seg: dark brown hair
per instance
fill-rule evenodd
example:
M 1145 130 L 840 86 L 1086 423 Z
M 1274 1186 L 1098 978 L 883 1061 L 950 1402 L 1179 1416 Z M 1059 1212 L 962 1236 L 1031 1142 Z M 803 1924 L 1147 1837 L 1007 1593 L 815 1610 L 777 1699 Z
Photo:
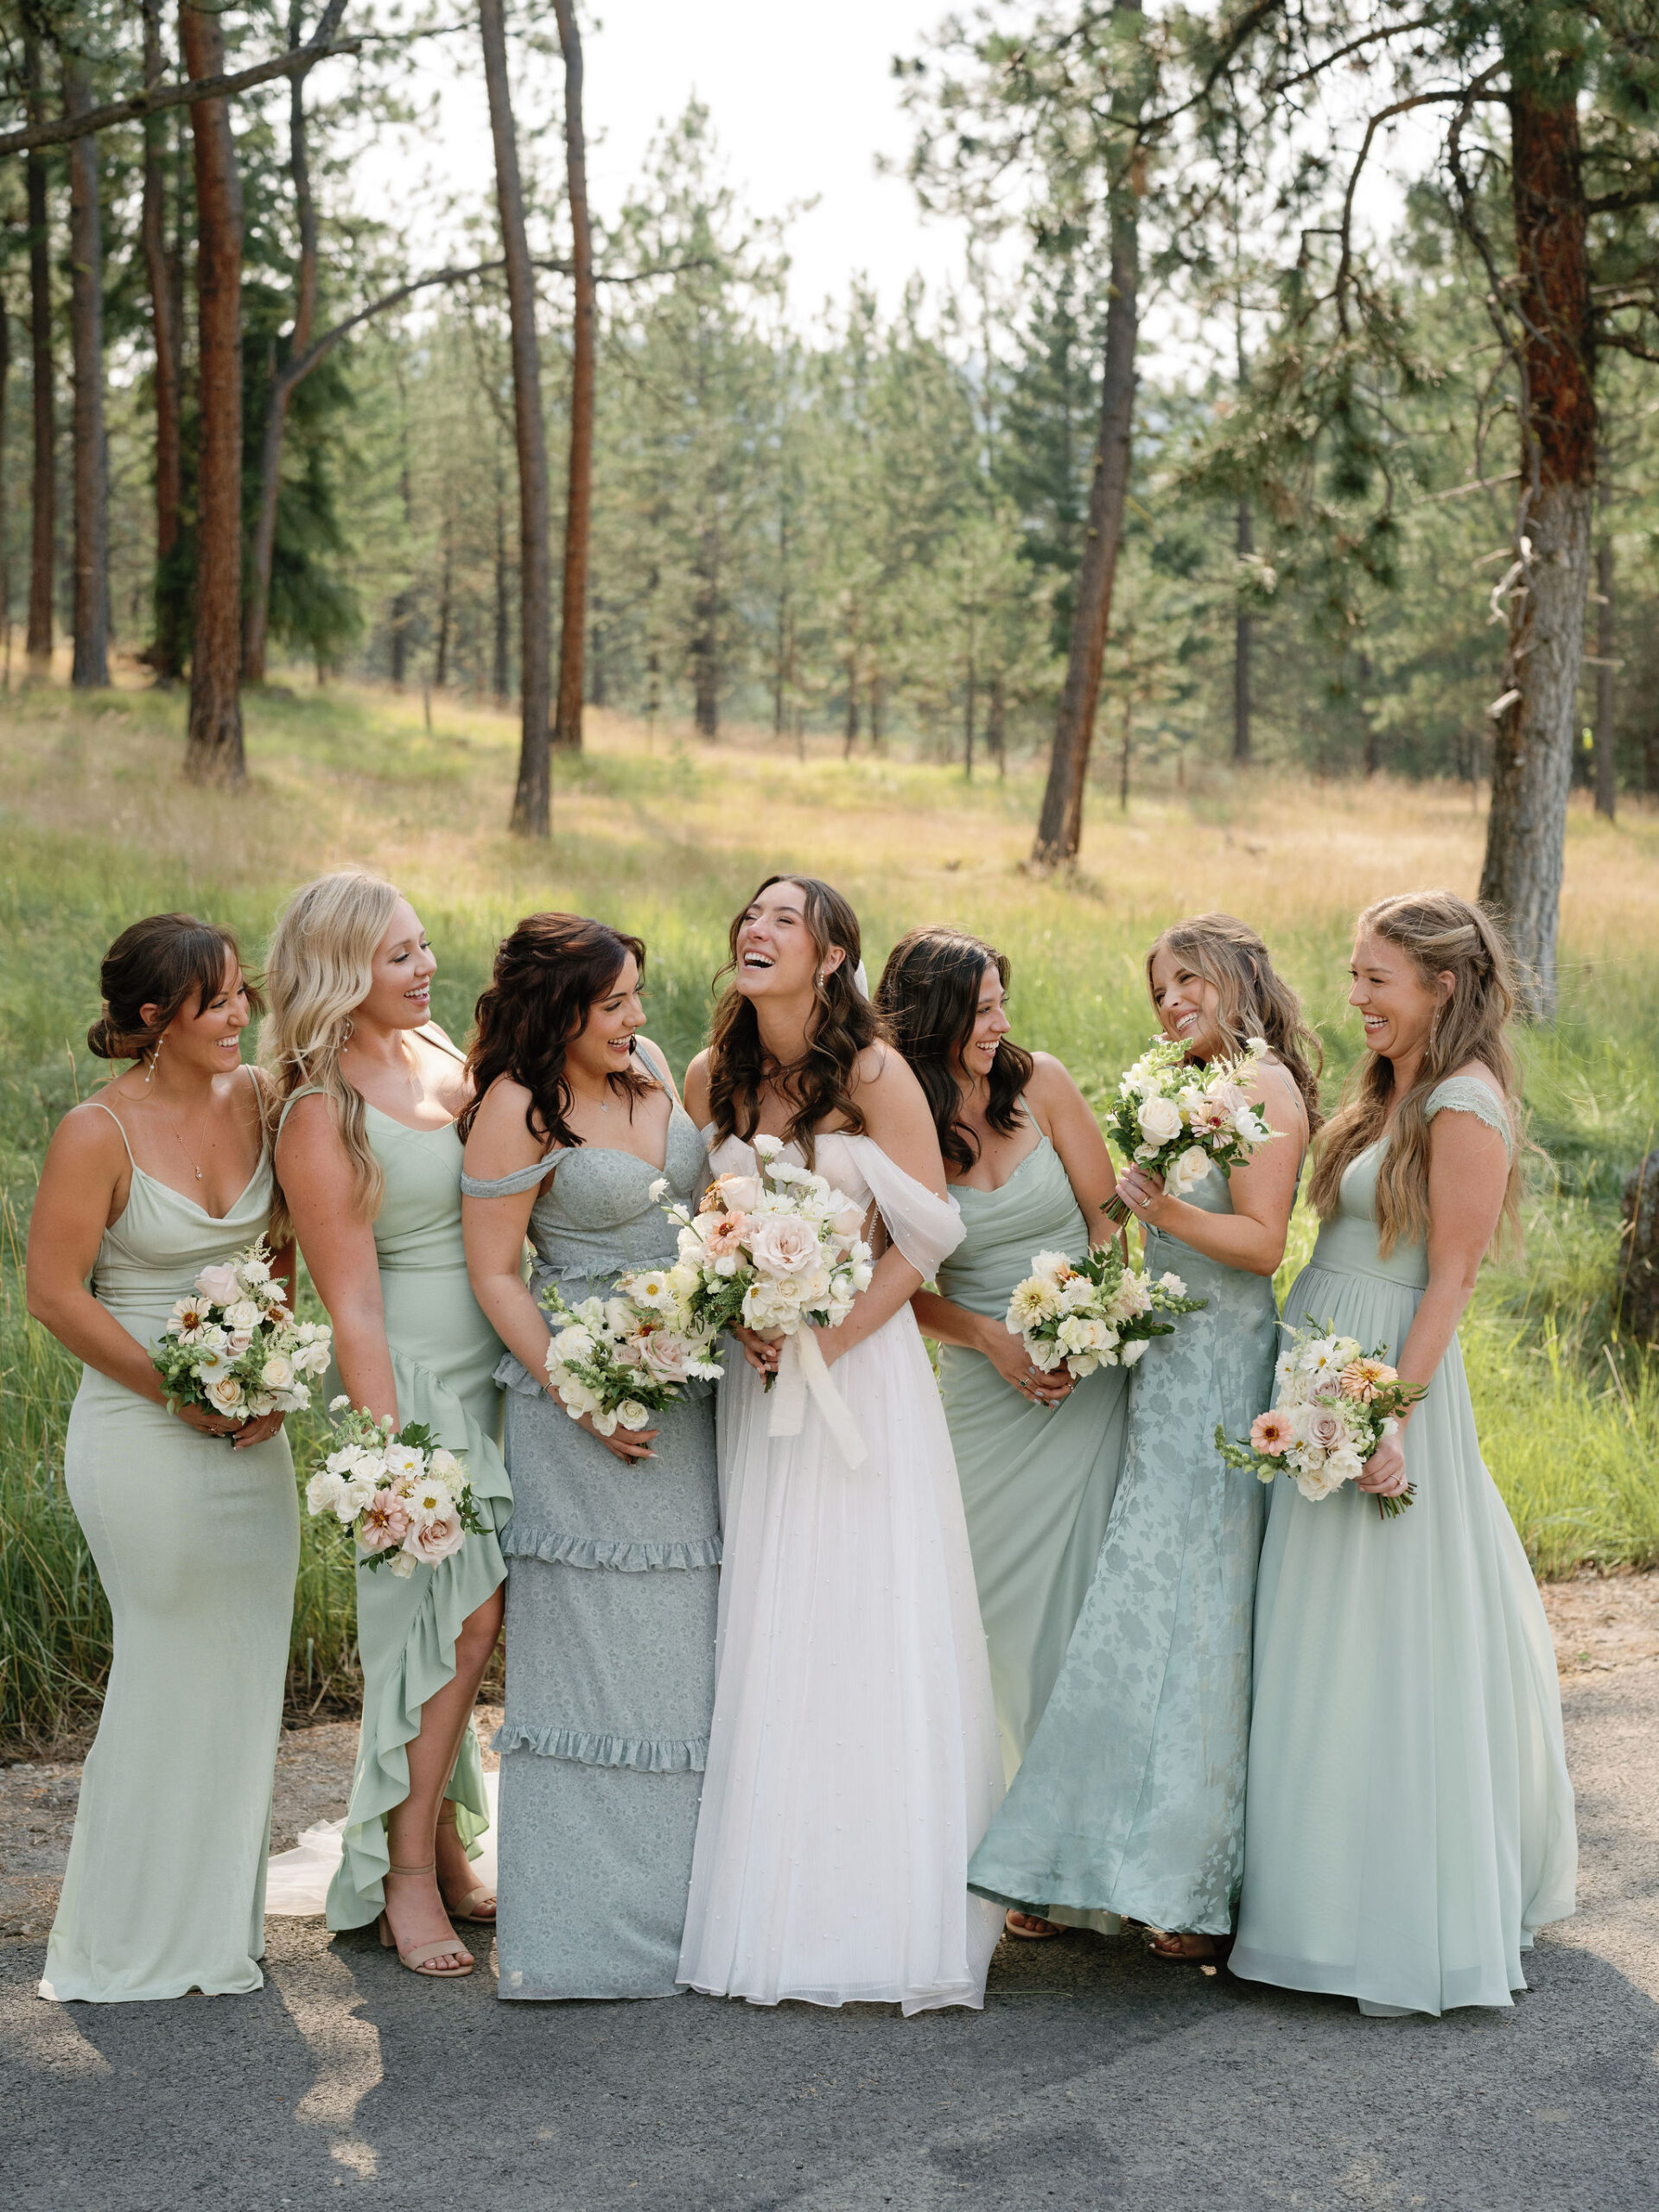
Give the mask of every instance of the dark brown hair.
M 197 1014 L 223 990 L 226 958 L 241 966 L 239 949 L 232 932 L 187 914 L 174 912 L 147 917 L 127 926 L 111 944 L 101 963 L 99 982 L 104 1011 L 87 1030 L 87 1046 L 105 1060 L 147 1058 L 170 1023 L 194 997 Z M 262 1012 L 264 1001 L 245 976 L 242 978 L 252 1011 Z M 154 1023 L 145 1024 L 140 1009 L 148 1003 L 157 1008 Z
M 1386 1133 L 1389 1137 L 1378 1166 L 1375 1204 L 1379 1254 L 1385 1259 L 1399 1243 L 1419 1243 L 1427 1236 L 1430 1124 L 1424 1108 L 1434 1087 L 1471 1060 L 1486 1066 L 1504 1101 L 1514 1142 L 1497 1236 L 1519 1236 L 1520 1153 L 1528 1147 L 1523 1131 L 1518 1076 L 1508 1032 L 1517 997 L 1515 960 L 1501 928 L 1483 908 L 1446 890 L 1395 895 L 1369 906 L 1357 917 L 1355 938 L 1374 932 L 1407 955 L 1427 989 L 1446 972 L 1453 977 L 1451 995 L 1436 1010 L 1414 1082 L 1389 1118 L 1395 1085 L 1392 1063 L 1369 1050 L 1350 1077 L 1341 1103 L 1323 1133 L 1309 1193 L 1322 1220 L 1336 1213 L 1344 1173 L 1357 1155 Z
M 497 949 L 492 981 L 475 1003 L 476 1032 L 467 1058 L 474 1092 L 455 1124 L 464 1141 L 488 1089 L 501 1077 L 520 1083 L 531 1095 L 524 1116 L 527 1130 L 538 1143 L 576 1147 L 584 1141 L 567 1120 L 574 1098 L 564 1071 L 568 1045 L 584 1030 L 594 1003 L 609 994 L 630 954 L 643 977 L 646 955 L 643 941 L 588 918 L 545 912 L 523 918 Z M 607 1075 L 607 1084 L 632 1104 L 651 1088 L 631 1066 Z
M 1291 1077 L 1304 1102 L 1310 1138 L 1322 1123 L 1318 1081 L 1323 1066 L 1323 1047 L 1304 1017 L 1298 995 L 1276 974 L 1267 945 L 1257 932 L 1230 913 L 1211 912 L 1179 921 L 1164 931 L 1147 951 L 1146 968 L 1149 992 L 1153 992 L 1153 963 L 1160 949 L 1166 949 L 1218 991 L 1217 1022 L 1227 1053 L 1240 1053 L 1252 1036 L 1262 1037 Z
M 853 979 L 861 960 L 861 931 L 857 916 L 843 896 L 821 879 L 785 873 L 768 876 L 733 918 L 728 934 L 729 958 L 719 975 L 734 971 L 740 929 L 757 898 L 774 883 L 793 883 L 803 893 L 804 918 L 820 964 L 832 946 L 842 949 L 845 958 L 815 986 L 817 1003 L 802 1061 L 786 1068 L 772 1062 L 762 1048 L 754 1007 L 732 985 L 715 1005 L 708 1063 L 710 1116 L 719 1136 L 734 1135 L 747 1142 L 759 1126 L 761 1086 L 771 1080 L 794 1109 L 785 1138 L 798 1142 L 809 1167 L 815 1160 L 813 1133 L 817 1123 L 838 1113 L 846 1130 L 861 1134 L 866 1122 L 852 1096 L 860 1055 L 884 1033 L 876 1011 Z
M 946 1165 L 966 1175 L 980 1157 L 978 1139 L 959 1119 L 963 1097 L 953 1060 L 973 1034 L 985 968 L 995 968 L 1006 992 L 1011 974 L 1007 957 L 969 934 L 944 927 L 921 927 L 908 933 L 890 953 L 876 995 L 876 1006 L 898 1049 L 913 1070 L 928 1101 Z M 990 1127 L 1009 1135 L 1020 1127 L 1018 1100 L 1032 1077 L 1033 1056 L 1005 1037 L 1001 1040 L 988 1075 L 985 1120 Z

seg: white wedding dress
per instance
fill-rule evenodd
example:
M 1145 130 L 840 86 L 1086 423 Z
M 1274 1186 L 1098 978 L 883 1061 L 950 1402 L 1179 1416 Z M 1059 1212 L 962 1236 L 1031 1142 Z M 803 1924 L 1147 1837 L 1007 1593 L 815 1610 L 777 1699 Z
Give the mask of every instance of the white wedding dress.
M 810 1396 L 798 1435 L 770 1435 L 775 1399 L 741 1357 L 729 1357 L 719 1395 L 719 1458 L 724 1529 L 714 1713 L 678 1978 L 697 1990 L 756 2002 L 898 2002 L 906 2013 L 955 2004 L 980 2007 L 1002 1911 L 967 1892 L 967 1863 L 1002 1796 L 1003 1783 L 989 1674 L 954 1460 L 936 1384 L 909 1305 L 832 1366 L 829 1378 L 861 1435 L 866 1453 L 855 1469 Z M 874 1199 L 892 1241 L 928 1278 L 963 1234 L 958 1213 L 897 1167 L 871 1139 L 833 1132 L 817 1140 L 816 1169 L 861 1206 Z M 756 1172 L 752 1148 L 728 1137 L 710 1155 L 715 1173 Z

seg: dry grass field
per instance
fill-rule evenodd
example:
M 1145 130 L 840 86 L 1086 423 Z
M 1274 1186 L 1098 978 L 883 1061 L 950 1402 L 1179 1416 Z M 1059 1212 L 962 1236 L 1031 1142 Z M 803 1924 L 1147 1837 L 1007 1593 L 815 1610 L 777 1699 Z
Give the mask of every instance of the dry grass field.
M 95 1693 L 104 1655 L 102 1601 L 61 1494 L 57 1454 L 73 1377 L 68 1362 L 22 1318 L 15 1263 L 41 1148 L 54 1119 L 102 1073 L 83 1048 L 101 949 L 125 920 L 161 907 L 189 906 L 235 925 L 255 961 L 284 892 L 319 868 L 352 859 L 393 875 L 420 908 L 439 954 L 438 1016 L 462 1035 L 495 938 L 524 912 L 550 905 L 598 913 L 646 938 L 649 1025 L 679 1068 L 701 1040 L 729 915 L 761 875 L 784 867 L 832 877 L 859 908 L 873 976 L 896 936 L 925 919 L 974 929 L 1012 956 L 1016 1033 L 1063 1057 L 1088 1090 L 1102 1093 L 1149 1030 L 1141 961 L 1155 929 L 1178 914 L 1223 905 L 1261 927 L 1325 1036 L 1332 1092 L 1357 1045 L 1343 1005 L 1351 916 L 1377 893 L 1436 882 L 1473 890 L 1484 824 L 1466 786 L 1309 785 L 1211 771 L 1134 798 L 1126 816 L 1098 790 L 1077 878 L 1058 883 L 1024 871 L 1039 782 L 1032 765 L 978 776 L 924 762 L 739 734 L 715 746 L 594 712 L 588 753 L 556 766 L 553 840 L 529 846 L 505 834 L 517 733 L 505 715 L 439 700 L 427 728 L 421 698 L 340 689 L 249 701 L 250 789 L 234 798 L 181 784 L 182 699 L 133 688 L 79 701 L 52 689 L 0 703 L 0 1163 L 8 1243 L 1 1272 L 0 1730 L 48 1732 Z M 1524 1040 L 1535 1141 L 1527 1254 L 1490 1268 L 1464 1332 L 1489 1459 L 1540 1570 L 1659 1559 L 1659 1384 L 1649 1357 L 1617 1339 L 1618 1190 L 1659 1130 L 1659 815 L 1634 809 L 1612 829 L 1576 805 L 1568 839 L 1560 1021 Z M 350 1583 L 338 1554 L 308 1550 L 296 1624 L 296 1695 L 349 1692 Z M 1305 1253 L 1313 1225 L 1299 1216 L 1288 1268 Z

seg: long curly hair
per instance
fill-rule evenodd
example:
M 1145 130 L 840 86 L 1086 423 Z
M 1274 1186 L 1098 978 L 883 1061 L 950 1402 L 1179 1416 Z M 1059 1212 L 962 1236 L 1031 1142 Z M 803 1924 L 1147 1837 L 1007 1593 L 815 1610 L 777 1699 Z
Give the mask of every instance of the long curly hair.
M 630 954 L 643 978 L 646 956 L 643 941 L 586 917 L 545 912 L 522 919 L 497 949 L 492 980 L 475 1003 L 476 1031 L 467 1058 L 474 1094 L 456 1122 L 464 1141 L 488 1090 L 499 1078 L 510 1077 L 530 1091 L 524 1118 L 529 1135 L 540 1145 L 580 1146 L 584 1141 L 568 1122 L 574 1097 L 564 1070 L 568 1046 L 585 1029 L 593 1005 L 612 990 Z M 632 1067 L 607 1074 L 607 1086 L 632 1106 L 651 1087 Z
M 351 1035 L 351 1015 L 371 991 L 374 955 L 385 934 L 400 895 L 393 885 L 359 868 L 346 868 L 315 879 L 296 891 L 280 913 L 266 959 L 265 978 L 270 1011 L 261 1029 L 259 1058 L 267 1077 L 264 1096 L 272 1150 L 286 1103 L 298 1090 L 315 1088 L 326 1097 L 353 1171 L 354 1206 L 360 1218 L 372 1222 L 384 1196 L 384 1172 L 368 1141 L 365 1101 L 340 1068 L 340 1053 Z M 279 1184 L 270 1235 L 274 1244 L 284 1241 L 292 1228 Z
M 955 1060 L 973 1033 L 985 969 L 993 966 L 1007 990 L 1011 972 L 1007 957 L 969 934 L 946 927 L 923 927 L 910 931 L 889 954 L 876 994 L 875 1005 L 898 1049 L 918 1077 L 933 1117 L 945 1164 L 965 1176 L 979 1159 L 979 1138 L 960 1121 L 963 1096 Z M 1019 1099 L 1031 1077 L 1034 1064 L 1031 1054 L 1006 1037 L 1001 1039 L 989 1071 L 985 1119 L 990 1128 L 1010 1135 L 1020 1128 Z
M 1429 1119 L 1423 1109 L 1434 1087 L 1459 1067 L 1475 1060 L 1490 1071 L 1503 1098 L 1514 1140 L 1497 1237 L 1520 1234 L 1521 1154 L 1526 1147 L 1518 1073 L 1508 1032 L 1517 997 L 1515 957 L 1499 925 L 1483 908 L 1446 889 L 1395 895 L 1369 906 L 1357 918 L 1356 937 L 1373 932 L 1403 951 L 1430 989 L 1444 972 L 1454 977 L 1451 996 L 1437 1007 L 1416 1077 L 1389 1120 L 1395 1075 L 1389 1060 L 1369 1050 L 1349 1078 L 1339 1106 L 1322 1133 L 1309 1193 L 1322 1220 L 1336 1213 L 1344 1171 L 1361 1153 L 1388 1132 L 1378 1169 L 1375 1204 L 1379 1255 L 1386 1258 L 1398 1244 L 1423 1242 L 1428 1230 Z
M 828 976 L 815 982 L 817 1003 L 802 1060 L 786 1067 L 772 1061 L 762 1047 L 755 1007 L 731 984 L 715 1007 L 709 1052 L 709 1107 L 716 1133 L 748 1141 L 759 1127 L 763 1085 L 772 1083 L 792 1108 L 785 1141 L 797 1142 L 809 1167 L 815 1161 L 814 1129 L 834 1114 L 851 1133 L 863 1133 L 866 1122 L 852 1095 L 860 1055 L 885 1033 L 878 1014 L 853 979 L 861 962 L 861 935 L 857 916 L 843 895 L 819 878 L 777 873 L 766 879 L 734 917 L 728 933 L 728 959 L 715 980 L 735 971 L 739 931 L 756 898 L 775 883 L 792 883 L 803 894 L 804 918 L 820 968 L 827 952 L 839 946 L 845 957 Z
M 1217 990 L 1217 1023 L 1228 1053 L 1240 1052 L 1252 1036 L 1262 1037 L 1291 1076 L 1305 1105 L 1310 1137 L 1322 1124 L 1319 1084 L 1324 1058 L 1322 1046 L 1304 1016 L 1298 995 L 1276 974 L 1268 947 L 1259 934 L 1236 918 L 1223 912 L 1211 912 L 1181 920 L 1163 931 L 1147 952 L 1146 968 L 1149 994 L 1153 989 L 1153 963 L 1159 951 L 1166 949 Z

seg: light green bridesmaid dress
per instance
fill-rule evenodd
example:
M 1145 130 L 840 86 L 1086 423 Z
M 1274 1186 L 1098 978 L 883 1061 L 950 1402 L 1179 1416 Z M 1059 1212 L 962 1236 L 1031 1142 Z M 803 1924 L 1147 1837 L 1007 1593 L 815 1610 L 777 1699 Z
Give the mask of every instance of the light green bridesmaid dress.
M 1275 1483 L 1259 1583 L 1243 1890 L 1233 1973 L 1281 1986 L 1346 1995 L 1378 2014 L 1511 2004 L 1535 1929 L 1573 1912 L 1577 1845 L 1552 1637 L 1525 1553 L 1482 1458 L 1455 1336 L 1405 1434 L 1414 1502 L 1397 1518 L 1382 1519 L 1374 1499 L 1348 1485 L 1316 1504 L 1283 1477 Z M 1285 1305 L 1287 1326 L 1313 1318 L 1396 1361 L 1428 1280 L 1421 1243 L 1379 1255 L 1373 1212 L 1380 1144 L 1359 1154 L 1344 1175 L 1338 1205 Z M 1511 1137 L 1497 1095 L 1479 1078 L 1451 1077 L 1432 1092 L 1426 1110 L 1471 1112 Z
M 238 1452 L 89 1367 L 85 1369 L 67 1429 L 65 1482 L 111 1606 L 114 1654 L 96 1739 L 86 1762 L 68 1863 L 39 1993 L 47 1999 L 115 2002 L 257 1991 L 262 1985 L 265 1866 L 298 1553 L 298 1507 L 286 1434 Z M 267 1228 L 274 1194 L 267 1154 L 228 1213 L 219 1219 L 133 1164 L 128 1204 L 102 1239 L 90 1283 L 94 1295 L 141 1344 L 151 1344 L 201 1268 L 235 1258 Z
M 1097 1369 L 1053 1410 L 1034 1404 L 1006 1382 L 988 1360 L 969 1348 L 945 1345 L 938 1354 L 941 1389 L 963 1497 L 982 1618 L 985 1628 L 1006 1777 L 1012 1781 L 1046 1704 L 1090 1580 L 1116 1491 L 1124 1450 L 1128 1370 Z M 1089 1249 L 1090 1235 L 1060 1159 L 1045 1135 L 997 1191 L 952 1185 L 966 1234 L 938 1271 L 940 1295 L 976 1313 L 1003 1319 L 1014 1285 L 1029 1274 L 1033 1254 L 1058 1249 L 1079 1260 Z
M 510 1516 L 511 1492 L 499 1444 L 501 1396 L 493 1376 L 504 1350 L 474 1296 L 467 1272 L 460 1218 L 463 1146 L 453 1123 L 426 1128 L 410 1128 L 368 1104 L 366 1134 L 385 1178 L 374 1235 L 399 1422 L 423 1421 L 439 1443 L 465 1458 L 470 1482 L 489 1528 L 434 1567 L 420 1564 L 408 1579 L 357 1565 L 358 1647 L 364 1680 L 363 1720 L 339 1870 L 329 1889 L 326 1917 L 331 1929 L 353 1929 L 378 1918 L 389 1856 L 384 1818 L 409 1794 L 407 1745 L 419 1733 L 423 1705 L 454 1677 L 455 1637 L 464 1622 L 505 1579 L 505 1562 L 495 1531 Z M 489 1824 L 479 1747 L 470 1723 L 448 1789 L 462 1840 L 470 1845 Z

